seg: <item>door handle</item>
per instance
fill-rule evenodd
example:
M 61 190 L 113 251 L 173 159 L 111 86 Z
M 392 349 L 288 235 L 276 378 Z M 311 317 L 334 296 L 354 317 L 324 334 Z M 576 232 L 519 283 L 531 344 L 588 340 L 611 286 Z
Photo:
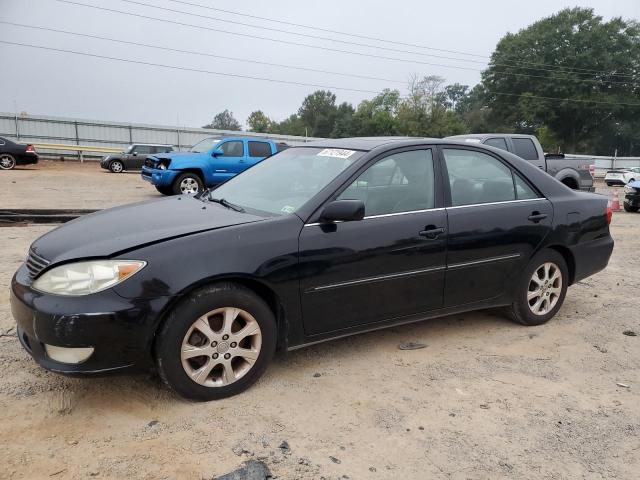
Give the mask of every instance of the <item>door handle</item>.
M 541 213 L 534 211 L 529 217 L 528 215 L 528 220 L 532 222 L 537 223 L 547 218 L 547 214 Z
M 429 225 L 425 227 L 425 229 L 419 232 L 419 235 L 424 237 L 428 239 L 435 239 L 441 234 L 445 232 L 445 229 L 441 227 L 436 227 L 433 225 Z

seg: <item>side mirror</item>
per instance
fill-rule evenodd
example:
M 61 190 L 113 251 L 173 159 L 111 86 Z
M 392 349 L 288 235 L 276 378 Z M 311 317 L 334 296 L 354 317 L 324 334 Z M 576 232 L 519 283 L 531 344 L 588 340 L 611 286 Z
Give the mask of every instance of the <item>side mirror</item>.
M 320 222 L 349 221 L 358 221 L 363 219 L 365 215 L 365 206 L 363 201 L 359 200 L 338 200 L 331 202 L 325 206 L 320 218 Z
M 135 152 L 132 152 L 133 157 L 134 156 L 137 156 L 138 155 L 137 152 L 133 151 Z
M 224 151 L 223 150 L 219 148 L 216 148 L 211 151 L 211 156 L 214 157 L 218 156 L 222 156 L 224 155 Z

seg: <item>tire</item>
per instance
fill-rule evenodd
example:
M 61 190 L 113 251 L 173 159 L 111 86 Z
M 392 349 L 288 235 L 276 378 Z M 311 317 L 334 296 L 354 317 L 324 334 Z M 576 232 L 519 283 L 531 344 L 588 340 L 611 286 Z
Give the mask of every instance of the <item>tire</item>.
M 109 170 L 113 173 L 120 173 L 124 170 L 124 166 L 122 162 L 118 160 L 115 160 L 109 163 Z
M 613 184 L 609 182 L 605 182 L 608 187 L 611 187 Z
M 545 249 L 534 256 L 527 266 L 519 282 L 515 293 L 514 302 L 507 309 L 509 315 L 515 322 L 529 326 L 541 325 L 547 322 L 556 314 L 563 304 L 569 280 L 569 274 L 566 262 L 560 253 L 550 249 Z M 553 277 L 557 271 L 560 278 L 546 284 L 537 284 L 534 280 L 534 273 L 540 281 L 545 279 L 547 265 L 551 265 L 549 277 Z M 540 294 L 528 300 L 529 294 L 538 293 Z M 539 299 L 543 300 L 538 304 Z
M 632 206 L 625 202 L 623 202 L 623 207 L 626 212 L 634 213 L 638 212 L 639 208 L 640 207 L 634 206 Z
M 191 294 L 172 309 L 157 336 L 155 352 L 158 370 L 163 381 L 172 389 L 185 398 L 200 401 L 207 401 L 225 398 L 241 393 L 258 380 L 269 364 L 275 351 L 277 334 L 274 314 L 265 302 L 250 290 L 232 283 L 220 283 L 201 288 Z M 237 336 L 247 327 L 251 332 L 244 338 Z
M 172 190 L 174 194 L 179 195 L 185 194 L 194 195 L 202 191 L 203 189 L 203 183 L 201 179 L 196 173 L 187 172 L 178 176 L 174 182 L 172 186 Z
M 168 196 L 173 195 L 173 191 L 172 187 L 155 186 L 156 190 L 160 193 Z
M 0 155 L 0 169 L 3 170 L 9 170 L 13 169 L 16 165 L 16 161 L 14 157 L 12 155 L 5 153 L 1 154 Z

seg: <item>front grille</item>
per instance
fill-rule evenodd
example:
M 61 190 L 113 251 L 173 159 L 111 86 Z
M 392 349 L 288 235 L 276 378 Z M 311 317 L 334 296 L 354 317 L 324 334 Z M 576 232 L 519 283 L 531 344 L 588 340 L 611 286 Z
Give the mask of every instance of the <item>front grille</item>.
M 35 278 L 40 272 L 48 266 L 50 262 L 43 258 L 39 256 L 32 250 L 30 250 L 26 261 L 26 266 L 28 270 L 30 278 Z
M 155 168 L 155 161 L 149 158 L 146 158 L 144 162 L 144 164 L 146 167 Z

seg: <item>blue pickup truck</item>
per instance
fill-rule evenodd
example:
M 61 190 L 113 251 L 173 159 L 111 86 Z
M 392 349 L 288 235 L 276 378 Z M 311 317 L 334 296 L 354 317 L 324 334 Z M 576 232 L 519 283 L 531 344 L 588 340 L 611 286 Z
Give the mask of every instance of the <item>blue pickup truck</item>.
M 207 138 L 199 142 L 187 152 L 176 152 L 156 155 L 147 157 L 141 171 L 142 179 L 154 185 L 159 192 L 166 195 L 195 194 L 206 188 L 212 188 L 219 185 L 263 159 L 288 147 L 286 143 L 278 143 L 271 140 L 248 137 L 228 137 L 220 139 Z

